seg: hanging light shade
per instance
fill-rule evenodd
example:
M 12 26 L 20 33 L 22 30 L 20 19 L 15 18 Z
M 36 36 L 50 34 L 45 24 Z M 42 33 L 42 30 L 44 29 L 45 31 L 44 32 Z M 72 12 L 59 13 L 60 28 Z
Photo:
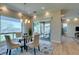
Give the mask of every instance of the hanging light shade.
M 45 16 L 49 16 L 50 14 L 47 10 L 45 13 Z
M 1 7 L 2 11 L 7 11 L 8 10 L 6 6 L 3 6 Z
M 19 17 L 22 17 L 22 13 L 20 11 L 18 14 Z
M 68 22 L 71 20 L 69 19 L 65 20 Z

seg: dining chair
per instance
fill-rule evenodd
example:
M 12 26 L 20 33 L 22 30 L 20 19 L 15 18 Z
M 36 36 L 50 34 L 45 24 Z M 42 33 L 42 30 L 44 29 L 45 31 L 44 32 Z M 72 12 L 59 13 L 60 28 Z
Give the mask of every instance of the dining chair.
M 18 33 L 17 31 L 16 36 L 16 38 L 22 37 L 22 33 Z
M 36 49 L 37 47 L 40 52 L 40 50 L 39 39 L 39 34 L 35 35 L 34 35 L 33 39 L 32 37 L 33 41 L 26 44 L 27 46 L 34 49 L 34 53 L 36 56 Z
M 6 54 L 8 54 L 8 51 L 10 56 L 11 54 L 11 50 L 17 48 L 21 47 L 20 43 L 18 42 L 12 42 L 11 38 L 9 37 L 11 36 L 5 35 L 5 37 L 7 45 L 7 50 Z

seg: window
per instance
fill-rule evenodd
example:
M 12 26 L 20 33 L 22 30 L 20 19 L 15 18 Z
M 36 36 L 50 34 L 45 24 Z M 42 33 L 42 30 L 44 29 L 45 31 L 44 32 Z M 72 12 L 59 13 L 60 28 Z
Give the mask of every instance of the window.
M 21 32 L 21 24 L 19 20 L 19 19 L 12 18 L 4 16 L 1 16 L 1 33 L 5 33 L 16 32 Z
M 36 21 L 32 24 L 34 24 L 34 32 L 36 32 L 40 33 L 40 22 L 38 21 Z
M 5 34 L 10 35 L 11 39 L 12 37 L 13 39 L 14 33 L 19 32 L 21 32 L 21 23 L 19 19 L 9 17 L 3 16 L 1 16 L 0 21 L 0 33 L 2 33 L 0 36 L 0 41 L 4 41 L 5 40 L 4 36 Z
M 34 32 L 38 32 L 40 35 L 40 39 L 45 40 L 51 41 L 50 40 L 50 21 L 44 21 L 46 20 L 43 21 L 35 20 L 33 24 L 33 28 Z
M 67 23 L 63 23 L 63 31 L 66 32 L 67 32 Z

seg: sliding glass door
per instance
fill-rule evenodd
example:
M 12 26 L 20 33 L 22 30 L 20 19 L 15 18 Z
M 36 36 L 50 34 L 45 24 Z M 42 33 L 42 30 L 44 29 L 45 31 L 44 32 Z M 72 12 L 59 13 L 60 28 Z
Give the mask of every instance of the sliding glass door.
M 50 40 L 50 22 L 40 22 L 40 35 L 41 39 L 46 40 Z
M 45 21 L 41 22 L 39 21 L 35 21 L 33 25 L 34 32 L 36 32 L 40 33 L 40 39 L 50 41 L 50 21 Z

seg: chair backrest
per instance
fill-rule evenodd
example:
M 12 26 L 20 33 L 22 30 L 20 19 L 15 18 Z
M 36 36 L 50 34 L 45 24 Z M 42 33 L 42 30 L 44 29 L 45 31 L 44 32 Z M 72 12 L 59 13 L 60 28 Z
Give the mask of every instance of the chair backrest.
M 17 32 L 16 35 L 17 39 L 19 37 L 22 37 L 22 34 Z
M 11 36 L 5 35 L 6 43 L 7 43 L 7 47 L 10 48 L 12 44 L 10 37 Z
M 9 43 L 11 42 L 10 36 L 6 35 L 5 36 L 6 42 Z
M 38 47 L 39 45 L 39 33 L 38 35 L 34 35 L 34 43 L 33 41 L 34 47 Z

